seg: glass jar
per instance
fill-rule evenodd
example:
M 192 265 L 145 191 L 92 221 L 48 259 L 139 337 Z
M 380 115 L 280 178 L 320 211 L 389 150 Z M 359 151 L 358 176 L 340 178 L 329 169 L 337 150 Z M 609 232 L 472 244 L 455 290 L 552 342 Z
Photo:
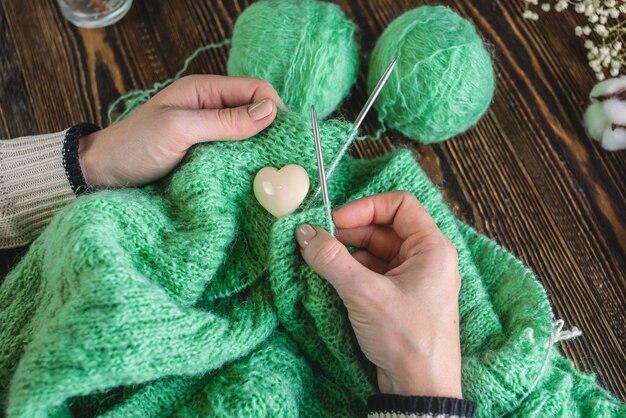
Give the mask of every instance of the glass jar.
M 133 0 L 58 0 L 59 5 L 65 18 L 78 27 L 93 28 L 108 26 L 120 20 L 128 11 L 132 4 Z

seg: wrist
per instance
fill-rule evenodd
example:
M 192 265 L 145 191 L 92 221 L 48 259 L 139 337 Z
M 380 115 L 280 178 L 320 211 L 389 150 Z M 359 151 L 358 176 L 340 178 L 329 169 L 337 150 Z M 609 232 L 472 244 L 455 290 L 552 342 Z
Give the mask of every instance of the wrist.
M 68 181 L 74 193 L 79 195 L 89 190 L 89 187 L 85 180 L 82 164 L 81 165 L 80 151 L 83 137 L 99 130 L 98 126 L 87 123 L 82 123 L 72 127 L 66 131 L 64 140 L 62 153 L 63 159 L 63 163 Z
M 378 379 L 380 392 L 405 396 L 423 396 L 457 398 L 462 399 L 461 370 L 461 356 L 458 330 L 454 331 L 454 327 L 449 332 L 442 335 L 432 335 L 427 344 L 420 344 L 419 340 L 412 339 L 409 343 L 405 342 L 404 349 L 396 351 L 396 356 L 388 361 L 386 370 L 378 368 Z
M 462 392 L 460 374 L 454 366 L 444 366 L 436 370 L 429 370 L 423 367 L 412 372 L 407 368 L 398 373 L 388 372 L 379 372 L 379 389 L 381 393 L 408 396 L 422 396 L 456 398 L 462 399 Z
M 95 155 L 96 153 L 96 148 L 94 147 L 94 143 L 97 137 L 103 131 L 96 131 L 83 136 L 80 140 L 78 150 L 78 158 L 81 170 L 86 184 L 91 190 L 101 186 L 98 181 L 97 170 L 96 166 L 98 159 Z
M 410 321 L 404 323 L 399 327 L 402 331 L 390 334 L 387 339 L 387 360 L 381 364 L 386 367 L 378 370 L 378 380 L 381 393 L 395 394 L 405 396 L 422 396 L 456 398 L 462 399 L 461 369 L 462 361 L 460 342 L 458 304 L 451 303 L 439 310 L 437 316 L 432 316 L 424 323 L 416 324 Z

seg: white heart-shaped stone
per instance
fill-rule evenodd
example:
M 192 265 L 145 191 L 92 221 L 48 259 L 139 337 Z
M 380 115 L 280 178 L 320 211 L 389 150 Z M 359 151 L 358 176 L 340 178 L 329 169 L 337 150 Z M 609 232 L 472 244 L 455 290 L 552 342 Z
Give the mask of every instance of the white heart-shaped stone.
M 291 164 L 285 166 L 279 170 L 272 167 L 264 167 L 256 174 L 253 185 L 254 193 L 260 204 L 269 212 L 277 218 L 281 218 L 294 212 L 300 205 L 306 196 L 310 185 L 308 174 L 304 168 L 298 165 Z

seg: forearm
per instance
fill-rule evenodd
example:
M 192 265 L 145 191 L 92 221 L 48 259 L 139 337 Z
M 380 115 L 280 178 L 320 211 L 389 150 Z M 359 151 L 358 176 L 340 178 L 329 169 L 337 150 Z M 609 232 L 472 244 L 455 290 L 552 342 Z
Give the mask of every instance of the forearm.
M 0 248 L 9 248 L 25 245 L 32 241 L 50 221 L 53 215 L 63 207 L 74 200 L 78 194 L 86 190 L 80 169 L 77 152 L 78 142 L 84 131 L 98 129 L 90 125 L 78 125 L 72 129 L 57 133 L 18 138 L 0 141 Z

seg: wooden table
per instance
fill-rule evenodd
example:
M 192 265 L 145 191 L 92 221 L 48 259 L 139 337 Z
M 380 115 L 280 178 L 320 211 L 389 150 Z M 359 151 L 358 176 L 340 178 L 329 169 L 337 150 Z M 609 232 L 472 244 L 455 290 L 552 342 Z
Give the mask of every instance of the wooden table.
M 582 21 L 575 13 L 543 14 L 538 22 L 523 20 L 521 0 L 440 0 L 474 21 L 479 31 L 493 47 L 499 84 L 493 104 L 485 118 L 469 133 L 435 146 L 418 145 L 393 132 L 377 143 L 358 143 L 353 151 L 366 159 L 399 147 L 410 147 L 459 217 L 516 254 L 535 271 L 551 296 L 556 317 L 565 319 L 567 326 L 576 325 L 585 332 L 581 338 L 562 344 L 563 350 L 581 369 L 596 372 L 602 384 L 622 399 L 626 398 L 625 296 L 626 292 L 626 152 L 609 153 L 586 137 L 581 119 L 594 78 L 586 62 L 584 48 L 572 29 Z M 136 0 L 129 14 L 120 23 L 105 29 L 81 31 L 64 20 L 53 0 L 0 0 L 0 138 L 58 131 L 84 120 L 104 125 L 107 105 L 131 88 L 145 88 L 176 73 L 186 56 L 202 44 L 218 42 L 231 35 L 234 22 L 249 1 L 212 0 Z M 410 0 L 341 0 L 340 5 L 358 24 L 363 66 L 354 94 L 343 107 L 343 114 L 352 120 L 365 100 L 364 77 L 368 55 L 384 27 L 404 10 L 424 3 Z M 224 74 L 228 48 L 203 53 L 192 66 L 191 71 Z M 3 276 L 25 250 L 2 251 Z M 376 128 L 369 117 L 365 128 L 371 132 Z

